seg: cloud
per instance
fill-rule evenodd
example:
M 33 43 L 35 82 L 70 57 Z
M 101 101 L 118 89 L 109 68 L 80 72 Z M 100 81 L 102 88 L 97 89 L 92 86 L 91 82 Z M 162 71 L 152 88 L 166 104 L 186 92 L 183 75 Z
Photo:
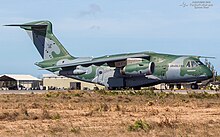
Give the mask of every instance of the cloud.
M 88 10 L 81 11 L 79 15 L 80 17 L 89 16 L 95 16 L 96 14 L 101 12 L 102 11 L 100 6 L 97 4 L 90 4 Z
M 102 28 L 98 25 L 93 25 L 89 28 L 92 30 L 100 30 Z

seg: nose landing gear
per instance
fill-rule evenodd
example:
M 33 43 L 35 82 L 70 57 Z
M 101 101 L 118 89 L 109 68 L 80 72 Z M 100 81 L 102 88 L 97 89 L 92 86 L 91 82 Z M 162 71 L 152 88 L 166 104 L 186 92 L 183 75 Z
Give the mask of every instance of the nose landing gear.
M 191 89 L 198 89 L 199 87 L 197 83 L 193 83 L 192 85 L 191 83 Z

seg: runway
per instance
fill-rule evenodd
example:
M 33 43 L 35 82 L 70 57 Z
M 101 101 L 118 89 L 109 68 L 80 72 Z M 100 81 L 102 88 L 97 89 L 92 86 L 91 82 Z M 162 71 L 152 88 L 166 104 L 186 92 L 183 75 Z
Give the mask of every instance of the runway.
M 0 94 L 41 94 L 49 92 L 48 90 L 0 90 Z
M 43 94 L 49 92 L 64 92 L 68 90 L 0 90 L 0 94 Z M 169 93 L 182 94 L 186 94 L 192 92 L 201 93 L 205 93 L 205 92 L 210 94 L 214 94 L 219 93 L 220 95 L 220 91 L 210 90 L 154 90 L 154 92 L 164 92 Z M 115 92 L 127 92 L 132 90 L 115 90 Z M 91 92 L 93 91 L 89 91 L 87 90 L 84 92 Z M 113 90 L 112 92 L 114 92 Z

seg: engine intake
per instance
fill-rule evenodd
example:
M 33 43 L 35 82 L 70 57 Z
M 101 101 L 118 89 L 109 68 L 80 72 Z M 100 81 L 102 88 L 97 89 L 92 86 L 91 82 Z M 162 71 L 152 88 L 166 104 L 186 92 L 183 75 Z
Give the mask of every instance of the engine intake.
M 124 75 L 152 75 L 154 73 L 155 67 L 155 63 L 153 62 L 142 62 L 140 63 L 139 63 L 127 65 L 121 70 L 121 73 Z

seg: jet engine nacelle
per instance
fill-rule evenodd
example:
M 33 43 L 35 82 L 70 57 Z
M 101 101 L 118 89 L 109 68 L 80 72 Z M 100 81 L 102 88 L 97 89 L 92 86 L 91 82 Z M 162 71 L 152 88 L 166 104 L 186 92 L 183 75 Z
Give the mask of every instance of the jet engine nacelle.
M 143 63 L 138 63 L 127 65 L 121 70 L 121 73 L 124 75 L 152 75 L 154 73 L 155 67 L 155 63 L 153 62 L 141 62 Z
M 59 75 L 65 75 L 63 76 L 68 75 L 81 75 L 86 73 L 86 71 L 84 70 L 79 69 L 76 69 L 72 70 L 63 70 L 59 71 Z

